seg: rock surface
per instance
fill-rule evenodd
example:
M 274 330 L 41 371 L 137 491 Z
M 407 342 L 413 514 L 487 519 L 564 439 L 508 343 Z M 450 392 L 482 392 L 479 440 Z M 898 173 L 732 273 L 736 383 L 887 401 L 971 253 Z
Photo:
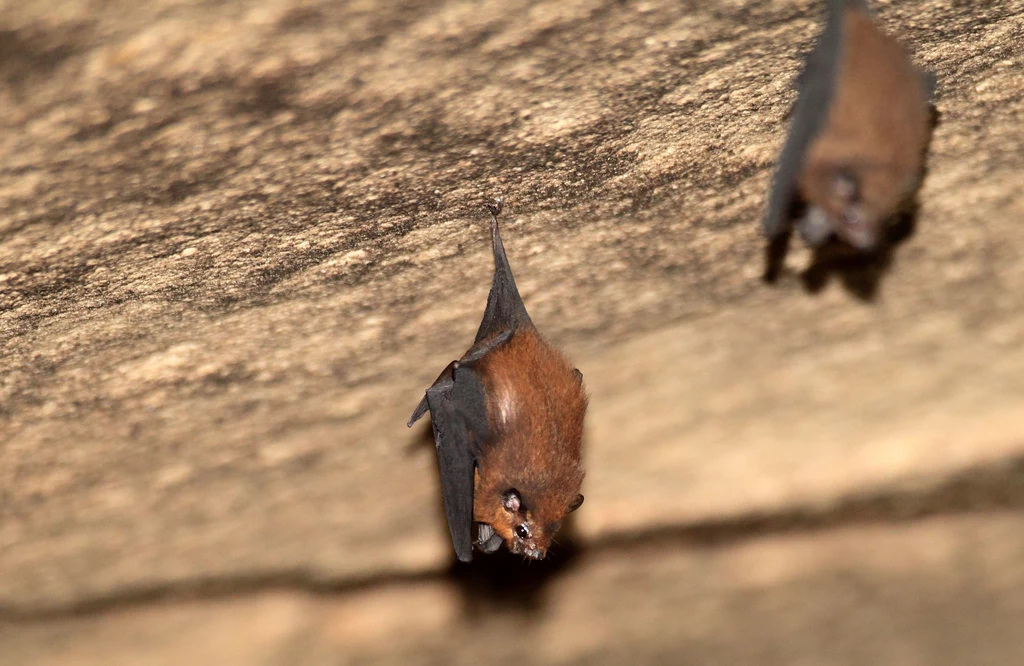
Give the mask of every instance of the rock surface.
M 800 515 L 831 525 L 856 514 L 885 522 L 905 515 L 936 514 L 925 527 L 878 526 L 879 548 L 928 549 L 930 536 L 963 550 L 983 530 L 995 544 L 1009 517 L 943 518 L 950 510 L 1017 508 L 1024 446 L 1024 201 L 1019 188 L 1024 165 L 1024 3 L 877 2 L 880 19 L 940 81 L 936 128 L 914 236 L 899 247 L 869 302 L 834 281 L 811 295 L 794 276 L 808 257 L 796 250 L 779 286 L 761 283 L 760 215 L 800 61 L 818 29 L 817 3 L 758 0 L 655 2 L 552 0 L 545 2 L 256 2 L 44 0 L 6 5 L 0 15 L 0 479 L 0 617 L 18 624 L 0 634 L 29 663 L 80 663 L 166 647 L 160 628 L 173 621 L 228 663 L 260 663 L 258 643 L 216 646 L 217 626 L 266 634 L 284 663 L 316 663 L 348 647 L 348 616 L 365 607 L 366 634 L 381 637 L 448 618 L 474 650 L 525 634 L 544 638 L 544 658 L 565 663 L 643 642 L 652 661 L 677 653 L 702 663 L 760 663 L 742 649 L 736 623 L 757 622 L 757 645 L 781 663 L 815 663 L 834 638 L 837 663 L 972 663 L 943 648 L 954 634 L 980 646 L 972 603 L 992 602 L 992 664 L 1020 662 L 999 622 L 1018 621 L 1019 570 L 977 564 L 978 596 L 960 599 L 965 574 L 949 559 L 892 593 L 909 609 L 967 633 L 921 632 L 916 653 L 875 616 L 887 604 L 830 580 L 850 561 L 837 545 L 857 528 L 822 536 L 766 537 L 780 568 L 806 556 L 807 605 L 793 603 L 803 584 L 769 578 L 746 616 L 747 582 L 695 589 L 708 571 L 756 561 L 743 548 L 623 553 L 620 544 L 647 544 L 649 535 L 714 525 L 768 530 Z M 592 394 L 587 430 L 587 501 L 573 528 L 578 553 L 542 593 L 557 606 L 547 615 L 492 613 L 478 639 L 451 600 L 450 557 L 427 430 L 403 425 L 426 385 L 469 344 L 483 308 L 491 269 L 483 198 L 506 197 L 505 243 L 527 305 L 542 332 L 573 355 Z M 653 643 L 616 619 L 630 611 L 601 592 L 606 583 L 625 600 L 652 594 L 645 630 L 664 629 Z M 692 626 L 670 632 L 658 616 L 694 603 L 712 607 Z M 866 620 L 851 619 L 827 637 L 816 609 L 856 609 L 862 600 Z M 588 612 L 607 626 L 583 645 L 558 623 L 589 623 Z M 803 643 L 785 644 L 760 618 L 772 604 L 774 621 Z M 234 597 L 184 603 L 173 597 L 232 589 Z M 890 584 L 867 563 L 856 563 L 874 590 Z M 307 625 L 332 635 L 301 653 Z M 92 656 L 53 644 L 67 630 Z M 395 614 L 407 594 L 422 615 Z M 309 600 L 295 586 L 338 595 Z M 877 630 L 878 652 L 857 652 Z M 913 600 L 933 594 L 927 613 Z
M 191 601 L 56 620 L 0 629 L 9 662 L 29 666 L 61 663 L 91 666 L 200 663 L 259 664 L 267 666 L 361 664 L 409 665 L 478 664 L 482 654 L 492 663 L 622 664 L 839 665 L 1003 666 L 1024 661 L 1019 629 L 1024 618 L 1024 517 L 1006 514 L 929 520 L 909 526 L 863 525 L 696 548 L 669 542 L 588 553 L 563 577 L 550 583 L 537 606 L 527 614 L 506 608 L 469 606 L 445 581 L 385 585 L 341 595 L 312 595 L 292 590 L 268 590 L 245 597 Z

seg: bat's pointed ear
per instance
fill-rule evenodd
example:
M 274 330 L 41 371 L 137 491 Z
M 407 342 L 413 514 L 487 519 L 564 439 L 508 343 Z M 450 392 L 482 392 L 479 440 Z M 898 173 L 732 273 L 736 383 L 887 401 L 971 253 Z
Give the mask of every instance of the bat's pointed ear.
M 578 494 L 574 501 L 570 505 L 567 512 L 568 513 L 574 512 L 576 510 L 583 504 L 584 500 L 584 494 Z
M 574 369 L 574 371 L 577 383 L 582 384 L 583 382 L 584 377 L 582 372 L 578 369 Z
M 502 504 L 505 509 L 511 513 L 518 513 L 522 505 L 520 493 L 514 488 L 505 491 L 502 497 Z

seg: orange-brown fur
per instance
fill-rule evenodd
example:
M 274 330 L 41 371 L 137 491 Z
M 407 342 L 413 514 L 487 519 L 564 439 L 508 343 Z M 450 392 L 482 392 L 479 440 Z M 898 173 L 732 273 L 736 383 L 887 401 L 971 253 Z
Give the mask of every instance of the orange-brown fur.
M 501 496 L 512 487 L 519 491 L 531 529 L 532 546 L 546 551 L 567 510 L 579 493 L 584 476 L 581 460 L 582 436 L 587 399 L 581 380 L 566 357 L 540 337 L 535 329 L 520 329 L 507 343 L 497 348 L 481 360 L 482 375 L 488 398 L 487 412 L 493 444 L 485 448 L 480 461 L 474 496 L 474 519 L 492 526 L 513 552 L 513 528 L 524 519 L 508 513 L 502 505 Z
M 838 219 L 843 204 L 834 195 L 830 183 L 837 168 L 847 168 L 855 174 L 860 185 L 861 206 L 874 224 L 884 220 L 899 209 L 908 195 L 915 189 L 930 131 L 926 92 L 922 80 L 897 41 L 881 32 L 863 11 L 848 8 L 844 23 L 841 64 L 827 123 L 809 150 L 800 182 L 801 194 L 809 204 L 820 206 L 834 219 Z

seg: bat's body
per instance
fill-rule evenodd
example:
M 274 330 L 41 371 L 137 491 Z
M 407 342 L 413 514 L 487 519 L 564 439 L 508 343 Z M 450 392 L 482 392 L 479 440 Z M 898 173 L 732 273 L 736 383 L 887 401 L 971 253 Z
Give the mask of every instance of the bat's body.
M 472 523 L 478 524 L 476 545 L 486 552 L 494 552 L 503 541 L 511 551 L 535 559 L 543 558 L 565 515 L 579 506 L 584 472 L 581 464 L 582 432 L 587 400 L 580 374 L 562 353 L 542 339 L 525 310 L 505 255 L 498 228 L 499 204 L 491 209 L 495 273 L 484 316 L 474 344 L 461 359 L 450 364 L 430 388 L 408 422 L 410 426 L 430 409 L 437 449 L 444 502 L 453 544 L 460 560 L 472 560 Z
M 769 200 L 765 231 L 772 240 L 789 234 L 795 211 L 803 210 L 797 226 L 807 244 L 820 247 L 833 235 L 862 251 L 874 250 L 883 238 L 889 220 L 906 204 L 918 187 L 930 131 L 930 78 L 913 67 L 901 45 L 878 28 L 863 0 L 830 0 L 827 26 L 806 64 L 789 134 L 780 159 Z

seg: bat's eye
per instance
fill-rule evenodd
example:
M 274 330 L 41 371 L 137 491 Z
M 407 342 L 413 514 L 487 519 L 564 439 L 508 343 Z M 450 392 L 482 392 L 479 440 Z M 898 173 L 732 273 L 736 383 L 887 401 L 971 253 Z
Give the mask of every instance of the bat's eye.
M 516 526 L 515 531 L 517 536 L 522 539 L 526 539 L 529 538 L 530 534 L 529 530 L 525 524 L 520 524 Z

